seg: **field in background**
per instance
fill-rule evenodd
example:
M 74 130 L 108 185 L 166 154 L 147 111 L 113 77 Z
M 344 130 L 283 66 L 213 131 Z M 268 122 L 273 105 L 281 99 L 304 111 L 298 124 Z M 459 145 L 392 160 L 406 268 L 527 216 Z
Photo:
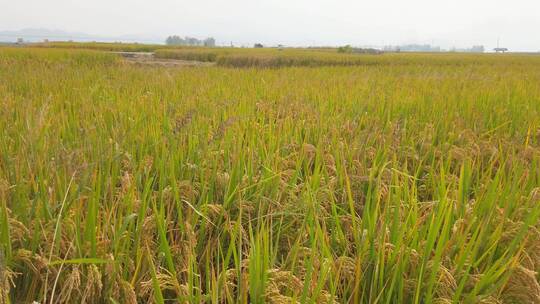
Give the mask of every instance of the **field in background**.
M 315 51 L 214 49 L 157 51 L 158 56 L 212 56 L 225 66 L 179 68 L 128 64 L 114 54 L 89 50 L 38 48 L 0 48 L 0 303 L 135 303 L 139 302 L 224 303 L 539 303 L 540 295 L 540 57 L 510 55 L 408 54 L 354 55 Z M 260 68 L 285 66 L 266 61 L 278 56 L 308 67 Z M 300 64 L 296 62 L 332 62 L 328 64 Z
M 123 52 L 152 52 L 158 49 L 169 48 L 175 48 L 172 46 L 154 44 L 122 43 L 91 42 L 45 42 L 43 43 L 33 43 L 29 45 L 33 47 L 48 48 L 73 49 L 83 49 L 104 51 Z
M 532 53 L 518 53 L 501 55 L 497 54 L 458 53 L 454 52 L 443 53 L 413 53 L 409 52 L 401 53 L 340 53 L 338 48 L 323 47 L 301 48 L 278 48 L 274 47 L 266 48 L 208 47 L 140 44 L 134 43 L 74 42 L 50 42 L 46 43 L 32 43 L 27 46 L 35 48 L 58 49 L 72 49 L 91 50 L 109 52 L 132 52 L 151 53 L 155 60 L 174 60 L 207 62 L 226 67 L 251 68 L 274 68 L 298 66 L 303 67 L 377 65 L 447 65 L 451 66 L 487 64 L 504 65 L 508 64 L 521 65 L 540 61 L 540 56 Z
M 218 66 L 232 67 L 277 68 L 282 67 L 301 66 L 312 67 L 329 66 L 396 65 L 436 66 L 440 65 L 451 66 L 474 65 L 511 65 L 515 66 L 531 64 L 531 62 L 540 63 L 540 56 L 528 55 L 467 54 L 459 53 L 395 53 L 373 54 L 346 54 L 338 53 L 336 49 L 312 49 L 290 48 L 279 49 L 275 48 L 256 49 L 242 48 L 183 48 L 179 49 L 155 49 L 155 57 L 159 58 L 202 61 L 207 62 L 215 62 Z

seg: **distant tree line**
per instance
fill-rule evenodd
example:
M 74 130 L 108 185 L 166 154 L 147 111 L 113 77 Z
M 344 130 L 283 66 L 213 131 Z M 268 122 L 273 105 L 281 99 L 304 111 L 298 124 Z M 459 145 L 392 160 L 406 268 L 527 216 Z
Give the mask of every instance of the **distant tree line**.
M 214 38 L 210 37 L 203 40 L 200 40 L 196 38 L 190 37 L 187 36 L 183 38 L 177 35 L 174 35 L 167 37 L 166 42 L 167 45 L 173 45 L 194 46 L 199 46 L 214 47 L 216 43 Z
M 371 48 L 359 48 L 353 47 L 349 45 L 345 45 L 347 46 L 343 46 L 339 47 L 337 51 L 340 53 L 348 53 L 367 54 L 382 54 L 383 52 L 377 49 Z
M 392 46 L 385 46 L 383 50 L 389 52 L 448 52 L 446 51 L 453 52 L 461 52 L 478 53 L 482 53 L 486 50 L 483 45 L 475 45 L 469 48 L 455 48 L 455 47 L 448 49 L 443 49 L 438 46 L 433 46 L 429 44 L 406 44 L 408 45 Z
M 438 46 L 433 46 L 429 44 L 405 44 L 407 45 L 393 46 L 385 46 L 382 50 L 389 52 L 440 52 L 441 48 Z

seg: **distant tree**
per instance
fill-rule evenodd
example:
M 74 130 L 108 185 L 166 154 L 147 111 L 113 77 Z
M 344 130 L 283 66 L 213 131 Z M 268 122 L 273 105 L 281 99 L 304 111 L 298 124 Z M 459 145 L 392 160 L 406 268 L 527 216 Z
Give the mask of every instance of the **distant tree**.
M 176 45 L 197 46 L 215 46 L 215 39 L 210 37 L 203 40 L 200 40 L 196 38 L 187 36 L 183 38 L 177 35 L 173 35 L 168 37 L 167 36 L 166 41 L 165 41 L 167 45 Z
M 167 45 L 185 45 L 186 43 L 186 41 L 179 36 L 175 35 L 167 37 L 166 42 Z
M 352 53 L 353 51 L 352 47 L 349 45 L 345 45 L 347 46 L 342 46 L 338 48 L 338 52 L 341 53 Z
M 210 37 L 204 40 L 204 46 L 207 47 L 215 47 L 216 42 L 214 38 Z
M 194 46 L 201 45 L 201 41 L 196 38 L 191 37 L 187 37 L 186 35 L 185 40 L 187 45 Z
M 476 45 L 471 48 L 471 52 L 474 52 L 481 53 L 485 52 L 485 49 L 483 45 Z
M 346 53 L 365 54 L 381 54 L 384 52 L 382 51 L 377 49 L 371 48 L 363 48 L 351 47 L 350 45 L 346 45 L 346 46 L 339 47 L 338 50 L 339 53 Z
M 264 46 L 260 43 L 255 43 L 254 46 L 254 48 L 263 48 Z

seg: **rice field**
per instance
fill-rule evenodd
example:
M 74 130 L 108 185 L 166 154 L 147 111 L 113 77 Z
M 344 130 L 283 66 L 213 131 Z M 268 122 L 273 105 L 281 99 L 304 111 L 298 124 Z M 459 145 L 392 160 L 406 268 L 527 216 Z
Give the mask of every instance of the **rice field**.
M 520 55 L 388 54 L 377 56 L 294 51 L 294 58 L 314 64 L 226 64 L 209 67 L 171 67 L 128 64 L 113 54 L 96 50 L 53 48 L 0 48 L 0 303 L 334 303 L 540 303 L 540 57 Z M 216 61 L 240 57 L 260 63 L 259 57 L 280 57 L 282 53 L 251 50 L 231 52 L 227 55 L 216 55 Z M 348 64 L 325 64 L 332 59 Z
M 155 49 L 155 58 L 199 61 L 204 62 L 213 62 L 220 66 L 242 68 L 266 68 L 334 66 L 395 65 L 399 66 L 406 65 L 425 66 L 430 67 L 440 65 L 452 67 L 462 65 L 524 65 L 540 61 L 540 56 L 522 54 L 518 56 L 503 56 L 483 54 L 443 53 L 438 54 L 418 53 L 401 54 L 397 53 L 375 54 L 348 54 L 338 53 L 336 49 L 323 49 L 289 48 L 282 49 L 272 48 L 257 49 L 237 48 L 183 48 Z
M 179 46 L 175 46 L 152 44 L 126 43 L 119 43 L 97 42 L 72 42 L 54 41 L 49 42 L 31 43 L 30 46 L 38 48 L 49 48 L 72 49 L 94 50 L 116 52 L 152 52 L 158 49 L 178 49 L 183 48 Z

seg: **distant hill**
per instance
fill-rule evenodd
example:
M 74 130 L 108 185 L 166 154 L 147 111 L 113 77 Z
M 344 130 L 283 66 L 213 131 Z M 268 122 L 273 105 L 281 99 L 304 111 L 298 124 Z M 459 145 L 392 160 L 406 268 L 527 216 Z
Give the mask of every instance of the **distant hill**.
M 87 42 L 89 41 L 112 42 L 130 42 L 153 43 L 164 43 L 164 38 L 139 35 L 124 35 L 115 37 L 111 37 L 89 34 L 82 32 L 72 32 L 61 30 L 55 30 L 40 28 L 28 28 L 24 29 L 11 31 L 0 31 L 0 41 L 5 42 L 15 42 L 18 38 L 22 38 L 24 41 L 33 42 L 38 42 L 47 39 L 51 41 L 66 41 L 70 40 Z

